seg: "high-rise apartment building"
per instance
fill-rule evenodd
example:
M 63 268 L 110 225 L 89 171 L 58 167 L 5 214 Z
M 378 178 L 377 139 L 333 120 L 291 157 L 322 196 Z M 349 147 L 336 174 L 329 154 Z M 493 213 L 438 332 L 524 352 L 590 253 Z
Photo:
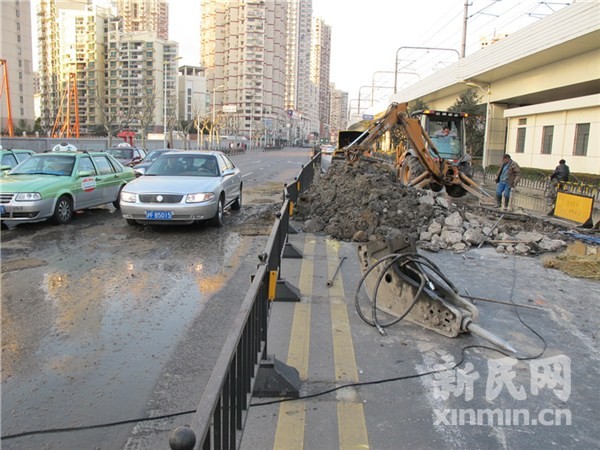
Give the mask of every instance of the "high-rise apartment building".
M 89 131 L 89 126 L 96 123 L 97 108 L 103 95 L 104 79 L 104 50 L 103 43 L 105 10 L 96 8 L 81 0 L 63 1 L 41 0 L 39 5 L 38 26 L 42 127 L 50 133 L 57 122 L 57 117 L 66 116 L 70 103 L 74 103 L 74 93 L 77 89 L 79 120 L 82 132 Z
M 248 0 L 216 1 L 202 0 L 201 63 L 206 71 L 208 91 L 211 97 L 211 116 L 214 111 L 215 123 L 227 123 L 238 134 L 243 135 L 257 142 L 272 143 L 285 137 L 286 118 L 284 110 L 286 45 L 286 22 L 287 2 L 283 0 L 266 1 Z
M 0 83 L 4 84 L 4 68 L 6 67 L 8 76 L 7 83 L 10 95 L 11 113 L 14 131 L 22 125 L 28 128 L 32 127 L 35 121 L 34 106 L 34 89 L 32 51 L 31 2 L 26 0 L 18 1 L 0 1 L 1 35 L 0 59 L 4 60 L 6 65 L 0 68 Z M 5 89 L 2 93 L 0 108 L 0 128 L 3 132 L 7 130 L 8 109 L 6 99 L 7 93 Z
M 125 128 L 140 132 L 162 132 L 167 128 L 166 121 L 173 127 L 177 120 L 177 43 L 158 38 L 155 31 L 128 33 L 124 32 L 123 19 L 112 14 L 111 10 L 94 6 L 85 0 L 58 1 L 52 0 L 40 0 L 38 19 L 41 105 L 42 125 L 48 133 L 52 131 L 58 117 L 66 117 L 67 104 L 74 84 L 76 85 L 80 133 L 108 133 L 112 135 Z
M 317 113 L 317 104 L 315 100 L 315 86 L 311 79 L 312 4 L 312 0 L 291 0 L 288 2 L 287 23 L 286 88 L 285 109 L 289 111 L 290 125 L 294 141 L 305 140 L 307 134 L 311 128 L 309 122 L 315 122 Z
M 178 118 L 177 56 L 178 52 L 178 43 L 157 38 L 156 32 L 118 33 L 114 34 L 115 40 L 107 39 L 108 53 L 106 59 L 106 97 L 108 104 L 104 118 L 122 128 L 127 128 L 139 132 L 143 129 L 149 133 L 159 133 L 175 128 Z
M 160 39 L 168 40 L 169 5 L 167 0 L 113 0 L 119 14 L 123 19 L 123 30 L 127 33 L 132 32 L 155 31 Z
M 329 122 L 330 126 L 329 133 L 330 133 L 329 138 L 331 142 L 336 142 L 339 131 L 347 130 L 348 124 L 348 93 L 340 90 L 336 89 L 334 83 L 330 83 L 330 117 Z
M 325 24 L 323 20 L 319 18 L 314 18 L 313 22 L 312 45 L 311 81 L 317 86 L 318 94 L 318 116 L 317 114 L 319 136 L 329 139 L 330 98 L 330 92 L 329 88 L 330 76 L 331 40 L 331 27 Z

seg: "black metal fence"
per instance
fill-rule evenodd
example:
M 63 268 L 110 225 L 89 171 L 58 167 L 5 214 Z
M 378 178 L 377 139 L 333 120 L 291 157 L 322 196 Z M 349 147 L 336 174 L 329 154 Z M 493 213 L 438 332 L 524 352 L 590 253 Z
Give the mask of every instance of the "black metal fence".
M 600 186 L 581 182 L 560 182 L 559 190 L 576 194 L 592 197 L 597 201 L 600 201 Z M 546 190 L 548 183 L 548 175 L 541 172 L 539 174 L 522 176 L 519 182 L 519 188 L 525 188 L 540 191 L 541 194 Z M 485 169 L 481 166 L 474 166 L 474 178 L 487 182 L 494 183 L 496 176 L 496 169 L 490 170 Z
M 300 194 L 310 187 L 319 168 L 320 153 L 311 158 L 310 163 L 303 167 L 294 182 L 284 187 L 284 200 L 271 231 L 265 250 L 259 257 L 260 263 L 232 327 L 215 365 L 197 409 L 189 427 L 179 427 L 172 431 L 169 443 L 172 449 L 187 450 L 198 449 L 209 450 L 232 449 L 239 447 L 257 373 L 261 362 L 267 355 L 267 333 L 270 308 L 270 301 L 276 300 L 277 284 L 280 272 L 282 255 L 287 241 L 290 217 Z

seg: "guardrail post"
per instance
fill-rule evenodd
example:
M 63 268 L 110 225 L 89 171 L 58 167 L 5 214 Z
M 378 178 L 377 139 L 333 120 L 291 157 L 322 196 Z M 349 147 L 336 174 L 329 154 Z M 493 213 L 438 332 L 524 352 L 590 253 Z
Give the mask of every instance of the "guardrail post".
M 284 244 L 282 258 L 299 259 L 303 257 L 302 253 L 289 242 L 288 235 L 291 234 L 298 234 L 294 229 L 291 233 L 292 228 L 289 223 L 289 219 L 293 214 L 293 209 L 298 197 L 298 182 L 296 182 L 290 186 L 285 185 L 284 196 L 288 201 L 289 207 L 286 214 L 282 214 L 281 221 L 282 219 L 282 233 L 285 233 Z

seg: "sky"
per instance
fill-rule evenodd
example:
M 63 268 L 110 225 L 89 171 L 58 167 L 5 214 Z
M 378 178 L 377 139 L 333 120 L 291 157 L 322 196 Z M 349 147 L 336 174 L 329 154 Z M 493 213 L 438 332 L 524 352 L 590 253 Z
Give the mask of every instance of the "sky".
M 444 50 L 397 50 L 401 47 L 429 47 L 461 50 L 464 18 L 464 0 L 313 0 L 313 15 L 320 17 L 332 28 L 332 42 L 330 80 L 339 89 L 349 93 L 349 98 L 369 102 L 373 94 L 373 104 L 385 99 L 393 92 L 394 78 L 393 71 L 398 51 L 398 67 L 399 73 L 397 83 L 400 90 L 446 66 L 456 61 L 458 57 L 455 52 Z M 554 0 L 547 2 L 536 0 L 467 0 L 469 4 L 467 25 L 466 56 L 478 51 L 481 37 L 512 33 L 569 4 L 573 0 Z M 170 0 L 169 17 L 169 39 L 179 42 L 181 59 L 180 64 L 198 65 L 200 57 L 200 0 Z M 32 6 L 34 13 L 39 0 L 32 0 Z M 372 90 L 371 85 L 383 86 Z
M 335 83 L 336 88 L 349 93 L 349 99 L 358 99 L 360 91 L 361 100 L 370 101 L 372 92 L 371 85 L 384 87 L 374 89 L 374 103 L 387 97 L 393 92 L 394 78 L 393 72 L 398 50 L 398 70 L 402 72 L 418 72 L 422 78 L 456 61 L 459 57 L 453 51 L 397 49 L 401 47 L 427 47 L 461 49 L 465 0 L 313 0 L 313 15 L 320 17 L 332 28 L 332 47 L 330 81 Z M 467 27 L 466 56 L 478 50 L 481 37 L 514 32 L 567 5 L 572 0 L 555 0 L 551 2 L 541 2 L 537 0 L 469 0 Z M 170 0 L 170 38 L 180 43 L 181 64 L 198 64 L 200 51 L 199 33 L 200 19 L 200 0 Z M 398 74 L 398 90 L 420 80 L 415 74 Z

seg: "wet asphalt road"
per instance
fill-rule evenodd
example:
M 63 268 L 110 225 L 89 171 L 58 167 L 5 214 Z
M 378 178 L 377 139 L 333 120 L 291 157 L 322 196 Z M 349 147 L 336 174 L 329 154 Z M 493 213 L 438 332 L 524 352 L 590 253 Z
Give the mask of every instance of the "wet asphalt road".
M 227 213 L 224 228 L 216 229 L 204 224 L 178 227 L 129 227 L 112 205 L 79 212 L 71 224 L 57 227 L 49 223 L 24 224 L 1 232 L 2 280 L 2 436 L 41 430 L 72 428 L 129 420 L 134 422 L 123 425 L 36 435 L 2 440 L 2 449 L 68 449 L 167 448 L 166 440 L 158 443 L 156 430 L 163 430 L 162 437 L 187 417 L 135 424 L 134 419 L 194 410 L 258 263 L 256 255 L 264 249 L 274 215 L 280 208 L 283 183 L 292 181 L 310 157 L 309 149 L 287 149 L 267 152 L 254 152 L 231 157 L 244 174 L 244 205 L 241 211 Z

